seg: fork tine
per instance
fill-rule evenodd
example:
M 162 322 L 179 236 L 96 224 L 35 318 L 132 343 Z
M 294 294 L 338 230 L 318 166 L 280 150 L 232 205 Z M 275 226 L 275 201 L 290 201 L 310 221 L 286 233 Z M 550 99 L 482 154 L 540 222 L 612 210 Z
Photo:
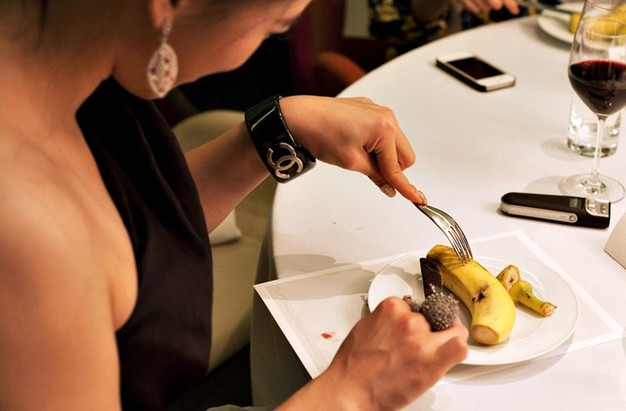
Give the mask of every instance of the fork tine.
M 444 234 L 452 246 L 462 263 L 465 264 L 473 258 L 472 252 L 466 237 L 457 222 L 453 218 L 443 211 L 439 209 L 429 205 L 424 206 L 413 203 L 414 205 L 432 221 L 433 221 Z
M 459 248 L 462 249 L 462 252 L 456 254 L 463 254 L 462 260 L 465 259 L 464 263 L 468 262 L 473 257 L 469 243 L 464 233 L 458 224 L 453 218 L 443 211 L 439 210 L 441 214 L 448 222 L 450 226 L 450 230 L 452 230 L 459 244 Z
M 464 250 L 464 254 L 467 256 L 468 260 L 473 258 L 472 252 L 467 239 L 462 230 L 458 224 L 454 224 L 450 227 L 455 233 L 459 239 L 459 241 L 461 245 Z
M 449 239 L 461 261 L 465 264 L 472 258 L 472 254 L 467 240 L 463 232 L 457 222 L 448 214 L 442 210 L 436 209 L 437 213 L 443 218 L 444 218 L 449 225 L 449 229 L 447 229 L 451 232 L 452 240 L 450 237 Z
M 459 237 L 457 232 L 451 228 L 451 229 L 443 231 L 446 235 L 457 255 L 463 264 L 466 264 L 468 261 L 467 253 L 462 241 Z
M 464 254 L 468 261 L 472 259 L 472 250 L 471 250 L 466 237 L 465 239 L 465 234 L 463 234 L 463 230 L 458 225 L 454 225 L 452 229 L 459 240 L 459 244 L 460 244 Z
M 451 244 L 451 245 L 460 260 L 464 265 L 466 261 L 463 248 L 462 247 L 452 231 L 444 231 L 444 233 L 448 239 Z

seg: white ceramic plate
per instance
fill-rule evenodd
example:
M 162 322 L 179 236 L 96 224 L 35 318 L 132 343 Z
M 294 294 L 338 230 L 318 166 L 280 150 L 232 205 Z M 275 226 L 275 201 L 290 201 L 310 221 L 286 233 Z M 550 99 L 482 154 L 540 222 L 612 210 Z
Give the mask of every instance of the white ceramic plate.
M 574 34 L 569 31 L 570 21 L 570 15 L 550 10 L 543 10 L 539 16 L 537 21 L 540 28 L 546 33 L 559 40 L 569 43 L 573 42 Z M 567 3 L 557 7 L 573 11 L 581 11 L 583 6 L 583 2 L 576 2 L 572 3 Z
M 567 282 L 558 274 L 539 262 L 514 255 L 508 255 L 499 250 L 491 252 L 487 251 L 475 256 L 475 260 L 479 262 L 493 274 L 497 275 L 507 265 L 514 264 L 520 269 L 521 277 L 532 284 L 535 294 L 540 298 L 551 302 L 558 307 L 551 316 L 545 318 L 517 304 L 515 325 L 507 341 L 493 346 L 487 346 L 474 342 L 470 338 L 468 358 L 462 363 L 477 365 L 502 365 L 530 360 L 550 351 L 564 343 L 573 333 L 579 317 L 579 306 L 574 292 Z M 392 296 L 402 297 L 411 294 L 418 302 L 424 299 L 419 264 L 419 254 L 409 254 L 390 264 L 374 277 L 368 292 L 368 305 L 371 312 L 385 298 Z M 468 328 L 472 318 L 465 306 L 460 302 L 461 311 L 460 320 Z

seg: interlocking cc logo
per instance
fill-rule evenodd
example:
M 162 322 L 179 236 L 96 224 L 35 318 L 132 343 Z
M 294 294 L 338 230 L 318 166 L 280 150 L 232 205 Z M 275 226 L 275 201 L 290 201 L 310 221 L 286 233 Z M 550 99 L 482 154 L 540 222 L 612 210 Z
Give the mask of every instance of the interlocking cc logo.
M 274 152 L 271 147 L 267 150 L 267 161 L 274 171 L 276 176 L 283 179 L 287 179 L 292 176 L 283 172 L 291 169 L 295 165 L 297 165 L 296 173 L 300 173 L 303 168 L 303 163 L 301 159 L 297 157 L 295 149 L 290 145 L 280 141 L 279 147 L 288 151 L 288 154 L 279 157 L 275 163 L 273 157 Z

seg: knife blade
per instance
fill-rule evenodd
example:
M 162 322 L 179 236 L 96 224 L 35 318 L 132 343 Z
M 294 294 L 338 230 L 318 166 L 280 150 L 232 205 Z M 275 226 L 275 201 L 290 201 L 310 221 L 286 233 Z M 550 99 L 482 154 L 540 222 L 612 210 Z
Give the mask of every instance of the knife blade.
M 424 292 L 425 298 L 432 294 L 436 292 L 441 292 L 443 288 L 443 279 L 436 262 L 430 259 L 426 258 L 420 258 L 420 265 L 422 281 Z

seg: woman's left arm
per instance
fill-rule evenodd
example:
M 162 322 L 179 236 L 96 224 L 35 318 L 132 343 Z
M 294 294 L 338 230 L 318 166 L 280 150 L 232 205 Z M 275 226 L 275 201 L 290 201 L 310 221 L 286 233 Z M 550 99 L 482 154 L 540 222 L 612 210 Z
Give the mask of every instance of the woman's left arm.
M 198 190 L 204 211 L 207 228 L 210 232 L 221 223 L 240 201 L 268 176 L 268 172 L 259 157 L 248 134 L 245 124 L 241 123 L 230 129 L 218 137 L 205 144 L 191 150 L 185 154 Z
M 414 163 L 415 155 L 394 114 L 390 109 L 376 104 L 365 98 L 336 98 L 312 96 L 294 96 L 281 99 L 280 106 L 285 122 L 295 141 L 304 147 L 314 156 L 321 161 L 367 175 L 386 195 L 393 195 L 397 191 L 412 202 L 425 203 L 425 198 L 407 179 L 402 171 Z M 240 201 L 269 175 L 256 150 L 245 124 L 240 124 L 208 143 L 188 152 L 187 157 L 202 200 L 208 229 L 212 231 Z

